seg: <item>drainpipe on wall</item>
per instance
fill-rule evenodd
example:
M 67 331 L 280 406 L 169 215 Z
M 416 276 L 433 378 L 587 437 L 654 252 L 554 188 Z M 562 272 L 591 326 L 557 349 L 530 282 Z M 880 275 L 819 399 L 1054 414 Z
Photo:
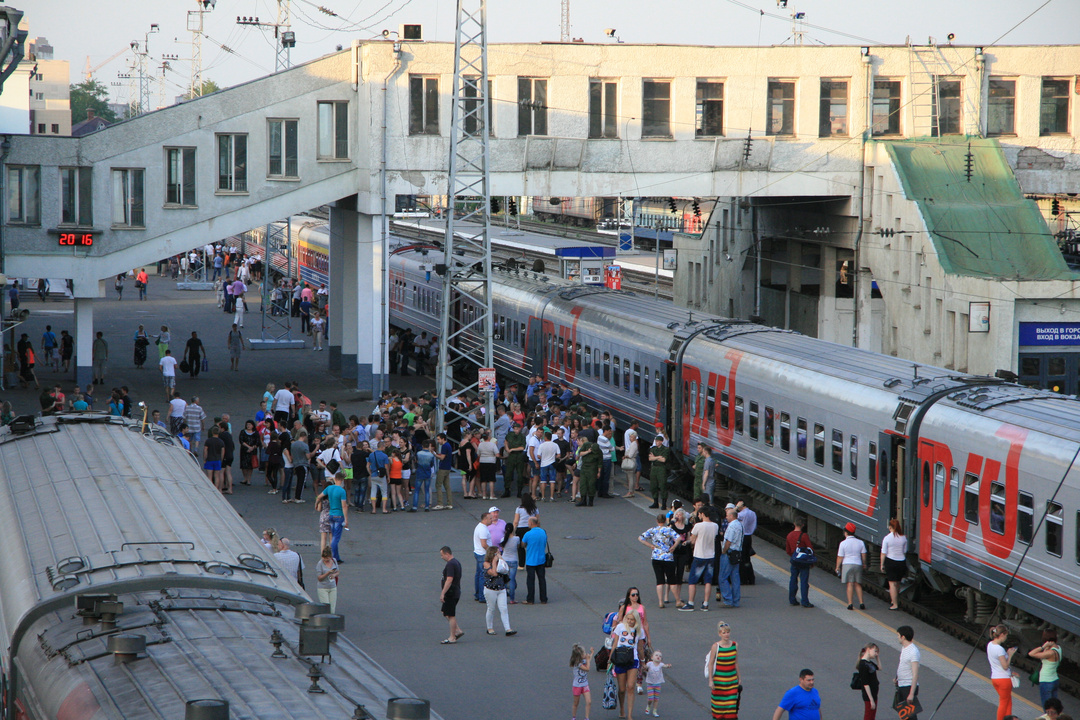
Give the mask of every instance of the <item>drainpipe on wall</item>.
M 854 244 L 853 293 L 853 323 L 852 346 L 859 347 L 860 295 L 862 268 L 862 253 L 861 244 L 866 220 L 865 207 L 865 184 L 867 165 L 867 141 L 872 131 L 873 73 L 873 63 L 868 49 L 862 56 L 862 61 L 865 66 L 865 79 L 866 91 L 864 95 L 866 108 L 864 115 L 864 129 L 861 135 L 860 153 L 861 159 L 859 197 L 858 229 Z
M 380 345 L 380 354 L 384 372 L 380 374 L 379 394 L 386 388 L 387 376 L 390 370 L 387 366 L 388 358 L 387 338 L 388 334 L 389 250 L 389 225 L 387 212 L 388 116 L 388 81 L 401 69 L 401 41 L 394 41 L 393 48 L 395 65 L 382 81 L 382 127 L 380 172 L 381 194 L 381 207 L 380 211 L 382 246 L 382 261 L 381 324 L 382 329 Z
M 7 292 L 6 288 L 5 247 L 4 242 L 6 217 L 0 214 L 0 319 L 6 315 L 4 303 Z M 0 145 L 0 197 L 6 201 L 7 195 L 7 181 L 6 162 L 11 149 L 10 135 L 4 135 Z M 4 375 L 7 352 L 0 356 L 0 390 L 6 390 L 4 383 Z M 0 332 L 0 351 L 6 342 Z M 11 337 L 11 347 L 14 348 L 14 326 Z

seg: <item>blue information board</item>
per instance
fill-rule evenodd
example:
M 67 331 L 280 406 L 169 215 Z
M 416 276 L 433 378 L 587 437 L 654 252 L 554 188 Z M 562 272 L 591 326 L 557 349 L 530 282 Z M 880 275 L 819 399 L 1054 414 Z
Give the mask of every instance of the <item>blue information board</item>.
M 1021 322 L 1019 328 L 1019 346 L 1071 346 L 1080 345 L 1080 323 L 1070 322 Z

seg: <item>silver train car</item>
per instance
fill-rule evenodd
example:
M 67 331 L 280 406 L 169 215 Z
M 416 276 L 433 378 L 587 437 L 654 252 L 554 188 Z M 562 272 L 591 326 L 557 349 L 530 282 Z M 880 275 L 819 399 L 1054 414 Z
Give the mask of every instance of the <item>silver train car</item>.
M 144 435 L 140 424 L 98 413 L 77 413 L 44 418 L 23 417 L 0 431 L 0 519 L 10 541 L 0 556 L 0 630 L 5 644 L 0 660 L 3 712 L 5 720 L 177 720 L 185 718 L 189 703 L 212 716 L 283 720 L 380 716 L 390 697 L 409 697 L 407 689 L 343 636 L 330 643 L 328 659 L 302 647 L 295 608 L 312 609 L 305 591 L 283 573 L 271 554 L 205 476 L 192 457 L 168 435 L 155 429 Z M 309 692 L 315 674 L 321 692 Z M 357 711 L 362 706 L 373 709 L 370 716 Z
M 501 270 L 493 288 L 495 364 L 505 380 L 525 381 L 534 374 L 571 383 L 592 403 L 613 409 L 623 426 L 630 420 L 662 424 L 685 459 L 694 457 L 699 442 L 712 446 L 722 474 L 834 528 L 854 521 L 862 538 L 880 544 L 891 517 L 900 519 L 909 537 L 912 564 L 935 589 L 998 596 L 1027 551 L 1007 601 L 1011 606 L 1073 633 L 1080 633 L 1080 470 L 1073 461 L 1080 445 L 1080 403 L 1074 398 L 910 362 L 743 321 L 704 316 L 632 293 L 569 284 L 530 272 Z M 402 248 L 391 257 L 391 323 L 438 334 L 442 278 L 427 270 L 444 257 L 435 249 Z M 454 304 L 454 322 L 468 321 L 477 310 L 464 285 L 462 300 Z

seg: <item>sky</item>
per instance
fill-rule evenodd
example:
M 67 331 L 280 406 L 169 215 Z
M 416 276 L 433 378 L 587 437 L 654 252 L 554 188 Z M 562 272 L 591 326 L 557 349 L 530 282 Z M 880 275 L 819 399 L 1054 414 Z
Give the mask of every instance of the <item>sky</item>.
M 624 43 L 712 45 L 777 45 L 791 42 L 792 9 L 806 13 L 805 43 L 835 45 L 904 44 L 909 36 L 918 45 L 932 37 L 943 44 L 952 32 L 958 45 L 1080 44 L 1080 0 L 892 0 L 789 0 L 785 9 L 774 0 L 614 0 L 571 0 L 571 35 L 589 42 L 613 42 L 603 32 L 610 27 Z M 191 33 L 187 31 L 188 12 L 197 9 L 197 0 L 16 0 L 8 3 L 25 11 L 31 37 L 44 36 L 55 47 L 55 58 L 70 61 L 72 82 L 81 82 L 88 57 L 93 67 L 124 51 L 95 72 L 94 78 L 111 88 L 114 101 L 125 101 L 126 83 L 118 78 L 132 62 L 131 41 L 144 45 L 151 23 L 157 23 L 160 31 L 149 36 L 149 52 L 154 69 L 160 66 L 163 53 L 180 56 L 166 73 L 166 97 L 178 95 L 190 82 Z M 377 38 L 383 29 L 396 30 L 401 23 L 423 24 L 425 40 L 452 42 L 456 4 L 451 0 L 292 0 L 292 27 L 298 43 L 291 56 L 293 65 L 334 51 L 337 45 L 348 47 L 352 40 Z M 227 87 L 273 72 L 275 56 L 273 30 L 237 25 L 237 17 L 258 17 L 261 22 L 272 22 L 277 15 L 278 0 L 217 0 L 215 7 L 204 15 L 203 76 Z M 491 0 L 488 4 L 488 43 L 558 41 L 560 32 L 560 0 Z

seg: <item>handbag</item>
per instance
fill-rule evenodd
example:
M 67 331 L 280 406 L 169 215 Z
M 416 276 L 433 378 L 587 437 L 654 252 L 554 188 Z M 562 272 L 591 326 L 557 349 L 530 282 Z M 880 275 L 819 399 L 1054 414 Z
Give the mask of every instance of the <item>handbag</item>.
M 617 704 L 617 684 L 613 673 L 608 671 L 607 679 L 605 683 L 602 699 L 602 705 L 603 709 L 610 710 L 614 709 Z
M 545 551 L 545 562 L 544 564 L 545 568 L 549 568 L 553 567 L 554 561 L 554 555 L 549 551 Z
M 191 367 L 187 360 L 182 360 L 179 365 L 179 369 L 181 373 L 186 373 L 190 372 Z
M 632 471 L 636 470 L 637 465 L 635 459 L 628 457 L 624 457 L 622 460 L 620 465 L 623 470 L 628 471 Z
M 899 715 L 900 720 L 907 720 L 914 715 L 922 712 L 922 707 L 917 696 L 914 697 L 913 702 L 908 702 L 906 693 L 898 688 L 895 693 L 892 707 Z
M 486 573 L 485 572 L 484 587 L 494 591 L 501 591 L 505 589 L 505 580 L 503 575 L 498 575 L 492 576 Z
M 804 547 L 799 544 L 791 557 L 792 563 L 803 566 L 814 566 L 817 562 L 817 558 L 812 548 L 808 546 Z M 802 537 L 806 535 L 803 532 L 803 536 L 800 536 L 799 543 L 802 542 Z
M 201 367 L 201 371 L 204 372 L 208 372 L 209 367 L 208 363 L 208 359 L 204 357 L 202 360 Z
M 628 667 L 632 665 L 634 661 L 634 648 L 627 646 L 616 647 L 611 653 L 610 658 L 612 664 L 618 667 Z
M 258 456 L 256 454 L 252 454 L 250 458 L 250 464 L 253 469 L 258 469 L 259 465 L 260 465 Z
M 1038 668 L 1029 675 L 1028 680 L 1034 687 L 1040 683 L 1040 669 Z
M 600 672 L 607 670 L 609 664 L 610 650 L 607 648 L 602 648 L 595 656 L 594 661 L 597 671 Z

